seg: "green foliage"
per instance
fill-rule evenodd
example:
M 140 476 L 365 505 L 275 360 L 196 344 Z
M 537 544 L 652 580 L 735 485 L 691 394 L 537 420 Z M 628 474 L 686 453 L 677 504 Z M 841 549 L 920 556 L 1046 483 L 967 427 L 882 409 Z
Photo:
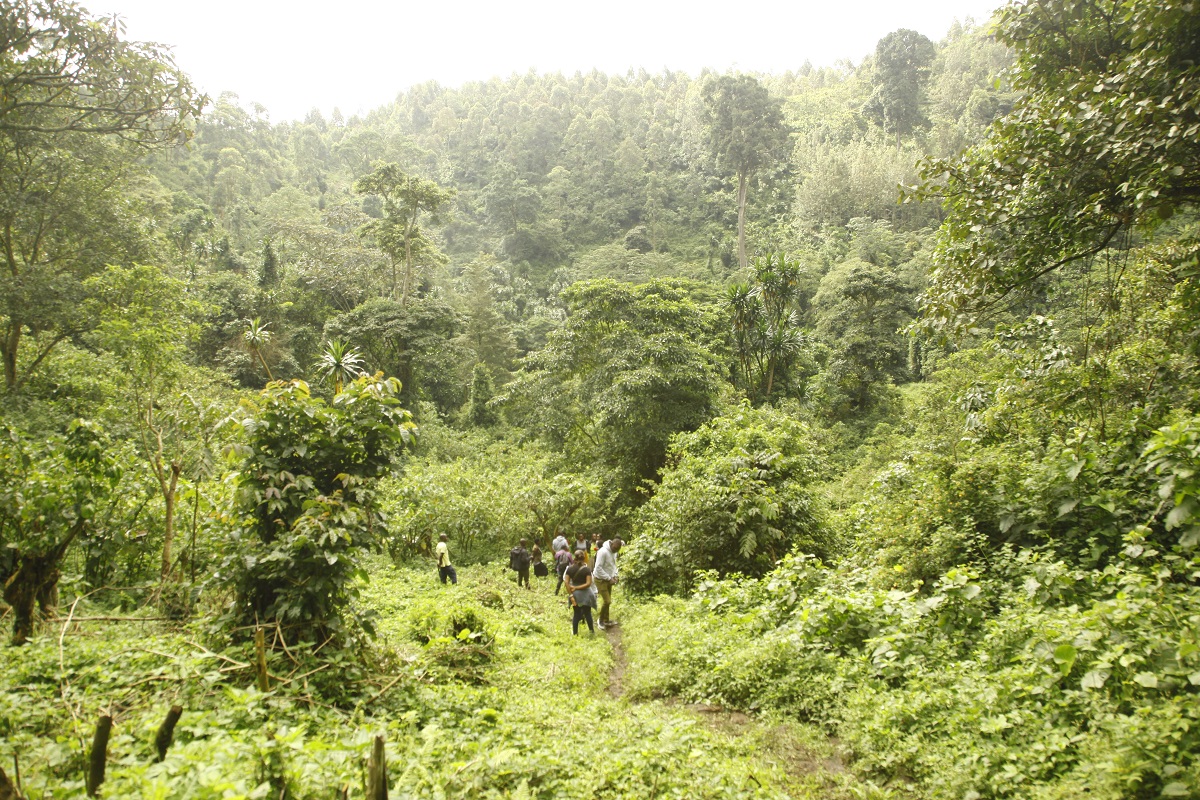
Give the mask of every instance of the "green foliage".
M 939 237 L 937 264 L 925 302 L 926 324 L 935 328 L 968 329 L 980 315 L 1039 288 L 1039 279 L 1061 266 L 1127 243 L 1131 231 L 1151 229 L 1174 213 L 1194 206 L 1199 193 L 1194 179 L 1200 100 L 1191 88 L 1200 76 L 1194 53 L 1198 19 L 1190 0 L 1149 4 L 1128 0 L 1042 0 L 1007 6 L 998 18 L 997 37 L 1018 53 L 1011 80 L 1020 95 L 1011 113 L 992 127 L 985 141 L 951 162 L 933 162 L 926 166 L 924 195 L 944 197 L 949 215 Z
M 811 487 L 820 469 L 819 453 L 807 426 L 771 408 L 754 409 L 747 405 L 710 421 L 695 432 L 677 435 L 672 441 L 669 465 L 655 494 L 638 513 L 635 536 L 622 556 L 625 580 L 632 590 L 647 593 L 675 593 L 692 588 L 694 572 L 711 569 L 720 574 L 741 573 L 757 577 L 769 571 L 777 560 L 793 549 L 828 557 L 833 550 L 833 538 Z
M 659 604 L 638 612 L 627 643 L 635 673 L 630 681 L 640 695 L 669 694 L 749 708 L 777 708 L 825 723 L 852 747 L 861 765 L 884 774 L 908 774 L 934 797 L 1072 797 L 1084 790 L 1104 797 L 1149 796 L 1188 796 L 1196 790 L 1196 755 L 1200 723 L 1194 710 L 1200 663 L 1194 627 L 1200 596 L 1186 575 L 1195 575 L 1196 561 L 1178 559 L 1165 569 L 1149 550 L 1137 547 L 1129 559 L 1098 572 L 1079 571 L 1027 551 L 1008 561 L 1003 582 L 987 583 L 968 571 L 950 570 L 926 593 L 871 589 L 860 572 L 827 570 L 807 559 L 789 559 L 759 584 L 705 581 L 691 600 Z
M 381 250 L 387 254 L 393 266 L 391 281 L 391 297 L 406 305 L 414 283 L 414 268 L 435 264 L 441 255 L 433 241 L 418 224 L 423 216 L 428 216 L 433 224 L 439 222 L 442 209 L 453 197 L 453 191 L 444 189 L 432 181 L 408 174 L 396 163 L 380 163 L 375 165 L 372 171 L 355 182 L 355 192 L 381 197 L 383 205 L 383 217 L 363 225 L 363 232 L 374 239 Z M 399 281 L 397 270 L 398 263 L 404 264 L 403 280 Z
M 60 563 L 73 542 L 83 534 L 119 481 L 121 473 L 108 451 L 110 443 L 96 426 L 80 419 L 72 423 L 65 437 L 52 437 L 39 448 L 29 447 L 15 431 L 4 429 L 0 442 L 0 577 L 3 581 L 5 601 L 11 606 L 13 615 L 13 644 L 23 644 L 32 633 L 34 604 L 46 612 L 57 603 Z
M 452 342 L 462 329 L 462 317 L 448 304 L 436 298 L 418 297 L 410 299 L 407 305 L 391 299 L 376 297 L 330 319 L 324 326 L 325 337 L 341 339 L 361 353 L 370 368 L 398 378 L 402 386 L 401 400 L 415 408 L 419 400 L 433 401 L 441 413 L 448 414 L 458 409 L 463 403 L 463 382 L 459 376 L 459 365 L 470 355 Z
M 603 513 L 597 480 L 589 475 L 561 471 L 550 452 L 532 442 L 518 446 L 504 441 L 478 443 L 465 454 L 448 457 L 434 453 L 407 460 L 403 478 L 385 480 L 380 499 L 387 516 L 390 552 L 398 561 L 431 554 L 440 534 L 447 534 L 456 564 L 501 558 L 521 537 L 537 541 L 547 548 L 555 533 L 591 532 Z
M 75 3 L 22 0 L 5 6 L 5 32 L 0 49 L 0 248 L 3 252 L 4 276 L 0 289 L 0 356 L 4 363 L 6 390 L 19 389 L 57 344 L 89 327 L 79 313 L 83 281 L 109 263 L 142 258 L 150 238 L 138 219 L 141 201 L 128 180 L 130 169 L 144 149 L 173 144 L 187 135 L 189 121 L 206 102 L 158 45 L 124 41 L 120 27 L 100 22 Z
M 739 267 L 744 270 L 749 266 L 746 247 L 745 224 L 749 180 L 760 170 L 778 163 L 787 140 L 779 100 L 771 96 L 767 88 L 754 76 L 743 74 L 726 74 L 710 78 L 702 87 L 704 123 L 707 129 L 709 149 L 720 169 L 734 174 L 737 185 L 738 235 L 738 249 Z
M 931 670 L 929 662 L 910 671 L 901 692 L 883 693 L 878 686 L 863 686 L 849 697 L 845 733 L 873 767 L 908 771 L 928 785 L 936 798 L 964 796 L 1066 798 L 1084 791 L 1103 797 L 1186 796 L 1197 791 L 1196 755 L 1200 724 L 1194 712 L 1198 674 L 1191 622 L 1181 631 L 1177 620 L 1196 618 L 1197 598 L 1194 588 L 1171 579 L 1194 572 L 1196 563 L 1184 561 L 1166 569 L 1132 560 L 1097 573 L 1077 573 L 1053 563 L 1028 561 L 1026 585 L 1007 600 L 1005 609 L 987 624 L 971 656 Z
M 494 385 L 485 365 L 481 364 L 476 364 L 472 371 L 472 375 L 465 415 L 466 419 L 471 425 L 483 427 L 492 426 L 499 422 L 499 415 L 496 410 L 488 405 L 495 395 Z
M 836 266 L 825 275 L 812 301 L 818 332 L 832 348 L 826 368 L 828 385 L 837 389 L 840 397 L 825 397 L 822 402 L 834 418 L 848 417 L 848 412 L 860 412 L 868 409 L 872 399 L 872 387 L 892 380 L 900 382 L 909 377 L 908 362 L 909 344 L 899 330 L 912 320 L 914 287 L 907 283 L 896 268 L 851 258 Z
M 382 532 L 374 497 L 374 482 L 386 472 L 400 446 L 410 441 L 415 427 L 395 396 L 400 389 L 396 380 L 362 377 L 347 385 L 329 404 L 311 396 L 304 382 L 269 384 L 257 404 L 248 405 L 238 422 L 246 439 L 232 450 L 242 460 L 236 476 L 236 528 L 231 532 L 228 553 L 217 580 L 233 588 L 235 597 L 228 616 L 233 624 L 279 623 L 290 638 L 314 636 L 345 639 L 353 634 L 343 618 L 357 590 L 356 581 L 362 577 L 361 554 L 379 546 Z
M 1159 496 L 1172 505 L 1165 518 L 1164 525 L 1168 531 L 1178 530 L 1178 546 L 1191 552 L 1200 544 L 1200 460 L 1200 418 L 1194 416 L 1157 431 L 1146 448 L 1147 469 L 1159 477 Z
M 37 638 L 19 659 L 0 659 L 0 758 L 8 765 L 17 757 L 27 797 L 82 797 L 93 710 L 115 695 L 123 699 L 110 744 L 105 794 L 126 797 L 176 796 L 193 800 L 265 795 L 316 798 L 357 791 L 374 735 L 386 737 L 389 792 L 402 796 L 521 796 L 545 800 L 580 793 L 634 797 L 754 798 L 761 800 L 855 796 L 791 782 L 784 753 L 774 754 L 765 744 L 778 731 L 749 722 L 735 735 L 706 724 L 685 708 L 663 704 L 629 703 L 604 692 L 613 653 L 606 638 L 571 637 L 568 615 L 548 592 L 530 593 L 483 569 L 466 568 L 458 587 L 441 587 L 430 573 L 401 572 L 375 562 L 360 600 L 380 613 L 382 629 L 397 650 L 377 652 L 378 672 L 365 673 L 344 660 L 301 678 L 315 667 L 300 650 L 268 654 L 270 672 L 297 680 L 275 684 L 266 694 L 254 688 L 249 647 L 222 648 L 205 642 L 195 630 L 164 630 L 150 621 L 134 627 L 78 623 L 85 634 Z M 443 636 L 454 628 L 431 622 L 435 637 L 426 645 L 406 635 L 414 620 L 454 620 L 488 632 L 491 656 L 468 670 L 446 667 Z M 154 734 L 171 701 L 185 709 L 163 762 L 154 761 Z M 336 706 L 312 689 L 332 671 L 344 678 Z M 472 595 L 486 591 L 502 596 L 501 608 L 484 608 Z M 576 754 L 604 752 L 603 768 Z
M 552 334 L 545 349 L 527 358 L 526 370 L 510 388 L 514 416 L 553 442 L 567 446 L 572 462 L 589 465 L 597 463 L 616 472 L 621 504 L 634 505 L 636 488 L 645 480 L 654 480 L 665 461 L 668 440 L 673 433 L 695 429 L 710 415 L 719 393 L 714 354 L 718 316 L 714 305 L 695 296 L 703 296 L 701 287 L 685 282 L 657 282 L 631 287 L 608 280 L 577 283 L 563 293 L 569 314 L 564 328 Z
M 803 297 L 804 276 L 799 261 L 789 260 L 781 252 L 754 260 L 751 282 L 735 284 L 728 289 L 726 304 L 731 317 L 734 354 L 736 358 L 735 379 L 752 403 L 769 402 L 777 381 L 786 391 L 790 388 L 791 369 L 805 347 L 805 338 L 800 328 L 799 312 Z
M 344 384 L 366 374 L 361 354 L 341 340 L 333 339 L 328 342 L 315 367 L 317 373 L 331 383 L 334 394 L 340 394 Z
M 927 122 L 923 111 L 925 86 L 929 78 L 930 67 L 936 55 L 936 47 L 926 36 L 909 29 L 898 29 L 880 39 L 876 46 L 874 67 L 877 80 L 874 91 L 864 110 L 867 116 L 877 122 L 886 130 L 894 131 L 897 136 L 908 133 Z

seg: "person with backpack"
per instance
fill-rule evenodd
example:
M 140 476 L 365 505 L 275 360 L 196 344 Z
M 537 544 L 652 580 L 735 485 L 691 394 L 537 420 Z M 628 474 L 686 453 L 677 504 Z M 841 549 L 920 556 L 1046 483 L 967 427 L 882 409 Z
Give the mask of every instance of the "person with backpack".
M 518 546 L 513 548 L 510 552 L 510 569 L 517 571 L 518 581 L 518 586 L 524 585 L 527 589 L 531 589 L 530 582 L 530 566 L 532 558 L 530 551 L 527 548 L 527 539 L 521 539 Z
M 566 537 L 559 532 L 552 541 L 551 552 L 555 557 L 560 550 L 568 550 L 568 556 L 569 554 L 569 543 Z
M 596 603 L 591 571 L 586 562 L 584 550 L 577 550 L 574 555 L 572 566 L 567 569 L 566 574 L 569 602 L 573 610 L 572 631 L 577 636 L 580 621 L 586 621 L 591 634 L 595 636 L 595 628 L 592 611 Z
M 566 541 L 564 538 L 562 547 L 556 550 L 554 555 L 555 563 L 555 568 L 558 579 L 555 591 L 556 596 L 563 585 L 565 573 L 572 563 L 572 558 L 571 554 L 567 548 Z

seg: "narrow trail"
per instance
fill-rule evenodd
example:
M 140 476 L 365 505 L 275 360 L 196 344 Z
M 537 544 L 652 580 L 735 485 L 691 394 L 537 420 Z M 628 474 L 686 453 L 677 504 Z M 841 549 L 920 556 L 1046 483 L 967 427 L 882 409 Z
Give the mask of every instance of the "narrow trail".
M 621 698 L 624 693 L 624 679 L 627 668 L 627 658 L 622 643 L 621 627 L 617 626 L 610 626 L 605 631 L 613 653 L 613 665 L 609 673 L 608 688 L 609 695 L 614 698 Z
M 712 704 L 675 702 L 670 704 L 687 710 L 711 729 L 731 738 L 753 737 L 763 754 L 783 767 L 793 783 L 789 788 L 795 797 L 821 797 L 825 800 L 837 800 L 860 796 L 847 791 L 846 784 L 855 782 L 851 772 L 840 755 L 838 742 L 832 738 L 822 741 L 803 741 L 784 725 L 770 725 L 747 713 Z M 617 700 L 624 696 L 628 662 L 619 625 L 603 630 L 611 647 L 613 662 L 608 677 L 607 693 Z

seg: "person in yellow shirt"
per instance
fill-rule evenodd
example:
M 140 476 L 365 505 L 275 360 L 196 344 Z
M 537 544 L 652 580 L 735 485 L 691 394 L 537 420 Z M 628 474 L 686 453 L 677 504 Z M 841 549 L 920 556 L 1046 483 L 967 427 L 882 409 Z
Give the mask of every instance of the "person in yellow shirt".
M 455 569 L 451 563 L 447 545 L 448 536 L 444 533 L 439 535 L 439 542 L 436 546 L 435 551 L 438 566 L 439 578 L 442 584 L 446 584 L 448 579 L 451 584 L 457 585 L 457 577 Z

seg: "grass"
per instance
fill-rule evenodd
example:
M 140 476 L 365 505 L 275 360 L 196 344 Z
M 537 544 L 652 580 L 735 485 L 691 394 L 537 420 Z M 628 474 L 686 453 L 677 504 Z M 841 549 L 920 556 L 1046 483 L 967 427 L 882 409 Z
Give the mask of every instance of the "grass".
M 458 586 L 441 586 L 433 569 L 401 569 L 377 560 L 361 599 L 363 609 L 375 612 L 378 637 L 365 662 L 333 655 L 331 667 L 314 667 L 299 654 L 272 653 L 270 671 L 282 680 L 267 693 L 255 689 L 249 649 L 206 634 L 201 624 L 171 629 L 155 623 L 82 623 L 65 632 L 54 626 L 24 648 L 7 650 L 0 664 L 0 762 L 8 770 L 17 756 L 25 795 L 31 799 L 84 797 L 85 756 L 97 715 L 108 710 L 115 719 L 103 796 L 162 798 L 328 798 L 345 789 L 350 797 L 363 797 L 363 770 L 371 738 L 386 736 L 393 798 L 552 798 L 574 796 L 617 798 L 756 798 L 870 796 L 842 791 L 851 782 L 827 764 L 797 728 L 745 718 L 734 725 L 670 700 L 645 700 L 610 694 L 609 675 L 618 657 L 608 636 L 571 636 L 569 611 L 546 580 L 525 591 L 497 566 L 462 568 Z M 153 736 L 167 709 L 178 702 L 185 710 L 165 762 L 154 763 Z M 626 633 L 637 624 L 638 611 L 618 592 Z

